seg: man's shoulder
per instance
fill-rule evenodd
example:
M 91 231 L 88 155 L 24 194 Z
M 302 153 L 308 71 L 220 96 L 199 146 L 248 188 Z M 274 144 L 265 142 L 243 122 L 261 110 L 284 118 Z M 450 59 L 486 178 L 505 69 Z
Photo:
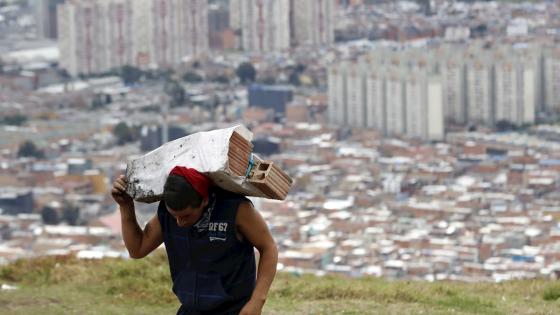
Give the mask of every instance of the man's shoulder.
M 249 199 L 245 196 L 234 192 L 228 191 L 218 187 L 217 186 L 214 190 L 216 194 L 216 198 L 223 201 L 238 201 L 236 202 L 245 201 L 249 201 Z

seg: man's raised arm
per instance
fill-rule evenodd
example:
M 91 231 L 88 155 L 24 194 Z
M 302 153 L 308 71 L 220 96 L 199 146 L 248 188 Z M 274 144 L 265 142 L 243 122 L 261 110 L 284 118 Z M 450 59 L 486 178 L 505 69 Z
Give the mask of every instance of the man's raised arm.
M 161 232 L 161 227 L 157 215 L 151 218 L 143 230 L 139 226 L 136 219 L 133 199 L 126 193 L 127 182 L 123 174 L 113 182 L 111 193 L 113 198 L 119 205 L 119 209 L 121 214 L 122 234 L 125 245 L 131 258 L 139 259 L 145 257 L 161 244 L 163 240 Z

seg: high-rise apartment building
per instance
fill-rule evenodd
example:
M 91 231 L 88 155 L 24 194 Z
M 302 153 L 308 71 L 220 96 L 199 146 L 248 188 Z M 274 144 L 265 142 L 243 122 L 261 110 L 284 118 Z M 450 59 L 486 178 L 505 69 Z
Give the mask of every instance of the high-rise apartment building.
M 428 140 L 441 140 L 444 134 L 442 81 L 440 77 L 434 74 L 434 64 L 417 59 L 417 54 L 404 54 L 382 50 L 356 61 L 344 62 L 330 67 L 328 79 L 329 85 L 329 114 L 331 122 L 338 125 L 360 128 L 368 127 L 376 129 L 383 134 L 393 136 L 403 135 Z
M 427 71 L 415 71 L 407 75 L 405 79 L 405 123 L 405 133 L 408 137 L 435 140 L 443 140 L 444 130 L 443 103 L 443 90 L 441 78 L 433 74 Z
M 58 7 L 58 19 L 60 58 L 61 66 L 72 75 L 87 74 L 107 71 L 115 67 L 131 63 L 133 43 L 133 35 L 131 30 L 133 17 L 131 7 L 132 1 L 125 0 L 113 1 L 69 1 Z
M 543 87 L 544 97 L 543 101 L 545 110 L 550 111 L 560 111 L 560 48 L 556 47 L 545 47 L 543 55 L 543 76 L 544 80 Z
M 99 0 L 85 1 L 69 0 L 63 5 L 59 6 L 59 43 L 61 54 L 61 65 L 72 75 L 104 72 L 125 65 L 132 65 L 142 67 L 155 66 L 167 66 L 178 63 L 184 56 L 202 54 L 208 51 L 208 35 L 207 0 Z
M 37 0 L 35 9 L 36 13 L 36 17 L 37 25 L 38 36 L 42 38 L 47 38 L 56 39 L 58 36 L 57 13 L 57 6 L 66 0 Z
M 229 12 L 230 26 L 240 37 L 241 44 L 240 48 L 246 51 L 259 52 L 267 52 L 287 49 L 292 46 L 303 45 L 328 45 L 334 43 L 334 16 L 337 8 L 336 0 L 315 0 L 311 1 L 281 0 L 229 0 Z
M 208 21 L 209 45 L 211 49 L 225 49 L 224 40 L 224 32 L 229 29 L 230 25 L 229 21 L 230 15 L 228 10 L 223 6 L 215 4 L 208 7 Z
M 386 102 L 386 88 L 385 90 L 386 79 L 384 74 L 383 65 L 370 59 L 366 59 L 363 65 L 364 69 L 371 69 L 376 66 L 379 71 L 378 71 L 366 73 L 365 81 L 366 99 L 366 127 L 373 128 L 385 133 L 386 131 L 386 123 L 385 119 L 386 115 L 386 110 L 385 106 Z
M 495 123 L 494 116 L 494 77 L 493 64 L 490 54 L 480 51 L 474 59 L 469 59 L 466 66 L 467 76 L 467 108 L 468 118 L 467 122 L 471 124 L 479 124 L 491 126 Z
M 228 4 L 229 12 L 229 26 L 234 30 L 240 30 L 242 26 L 241 19 L 242 19 L 242 15 L 241 11 L 242 7 L 241 4 L 242 0 L 229 0 L 229 6 Z
M 208 15 L 207 0 L 140 0 L 150 2 L 151 6 L 152 34 L 151 38 L 153 62 L 159 65 L 169 65 L 179 62 L 184 56 L 191 55 L 198 55 L 208 51 Z
M 325 0 L 303 1 L 292 0 L 292 6 L 293 28 L 292 33 L 294 45 L 327 45 L 334 43 L 334 17 L 336 6 L 336 0 Z
M 347 117 L 348 113 L 347 108 L 347 101 L 346 97 L 347 93 L 347 73 L 346 75 L 347 67 L 347 62 L 343 62 L 329 68 L 328 73 L 328 98 L 329 102 L 328 111 L 329 120 L 334 124 L 343 125 L 347 123 Z
M 536 84 L 537 75 L 536 58 L 521 55 L 516 52 L 511 52 L 506 56 L 501 54 L 497 56 L 495 66 L 495 122 L 506 121 L 519 125 L 526 123 L 533 123 L 535 119 L 536 103 Z
M 238 2 L 241 8 L 241 36 L 243 49 L 247 51 L 260 52 L 266 52 L 282 50 L 286 49 L 290 47 L 290 0 L 244 0 Z M 230 7 L 230 11 L 237 9 Z
M 467 57 L 463 54 L 457 57 L 457 52 L 452 52 L 446 49 L 442 49 L 436 53 L 436 59 L 440 60 L 440 74 L 442 78 L 443 90 L 443 104 L 445 120 L 452 123 L 463 124 L 467 123 L 468 114 L 467 116 L 466 79 L 466 68 L 465 61 Z
M 559 99 L 560 80 L 553 80 L 560 71 L 559 53 L 551 48 L 543 54 L 542 47 L 535 45 L 497 45 L 490 48 L 475 42 L 464 48 L 458 57 L 456 46 L 444 46 L 427 50 L 413 49 L 400 50 L 378 49 L 354 62 L 343 62 L 330 67 L 328 74 L 329 115 L 331 123 L 345 126 L 374 128 L 386 135 L 401 135 L 428 140 L 439 140 L 443 138 L 445 121 L 455 124 L 493 126 L 500 121 L 506 121 L 518 125 L 534 123 L 542 90 L 550 93 L 544 97 L 548 110 L 555 108 L 554 101 Z M 542 73 L 543 63 L 547 69 Z
M 366 73 L 359 63 L 355 62 L 350 62 L 346 72 L 346 80 L 347 88 L 346 92 L 347 112 L 347 122 L 349 126 L 358 127 L 366 127 L 366 83 L 365 79 Z
M 399 67 L 388 68 L 386 77 L 385 86 L 386 101 L 385 106 L 386 134 L 391 135 L 404 135 L 406 131 L 406 120 L 405 97 L 405 84 L 404 80 L 407 75 L 406 69 Z

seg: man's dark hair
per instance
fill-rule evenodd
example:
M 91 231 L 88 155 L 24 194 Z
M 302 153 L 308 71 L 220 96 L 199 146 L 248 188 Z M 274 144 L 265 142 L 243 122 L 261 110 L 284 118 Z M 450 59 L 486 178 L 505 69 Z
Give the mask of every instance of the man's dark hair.
M 163 198 L 166 205 L 171 209 L 177 211 L 182 210 L 188 207 L 195 208 L 200 207 L 203 200 L 199 194 L 185 178 L 179 175 L 172 174 L 168 176 L 164 185 Z

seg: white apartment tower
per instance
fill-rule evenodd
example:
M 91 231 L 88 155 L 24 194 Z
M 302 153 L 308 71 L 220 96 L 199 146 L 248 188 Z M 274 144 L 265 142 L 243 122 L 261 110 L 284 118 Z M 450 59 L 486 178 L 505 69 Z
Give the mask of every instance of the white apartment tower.
M 328 109 L 328 116 L 331 123 L 338 125 L 345 125 L 347 122 L 347 101 L 346 97 L 347 93 L 347 86 L 346 82 L 347 78 L 346 71 L 346 63 L 342 63 L 340 64 L 331 66 L 328 70 L 328 100 L 329 104 Z
M 405 89 L 404 79 L 406 75 L 405 71 L 399 67 L 388 69 L 386 77 L 385 86 L 386 104 L 385 102 L 386 124 L 386 134 L 391 135 L 404 135 L 406 131 Z
M 548 111 L 560 111 L 560 48 L 556 47 L 545 47 L 543 55 L 543 66 L 544 88 L 544 108 Z
M 458 58 L 456 54 L 452 56 L 447 50 L 440 63 L 441 68 L 440 69 L 443 87 L 443 92 L 444 112 L 446 121 L 454 123 L 463 124 L 467 122 L 466 84 L 466 69 L 464 56 Z
M 379 49 L 366 56 L 362 56 L 358 62 L 343 62 L 329 69 L 329 115 L 331 123 L 348 126 L 374 128 L 389 136 L 400 135 L 427 140 L 441 140 L 444 136 L 444 122 L 481 125 L 494 127 L 498 121 L 507 121 L 517 125 L 534 123 L 539 105 L 544 98 L 546 112 L 560 110 L 560 51 L 554 47 L 544 48 L 538 45 L 496 45 L 491 48 L 475 42 L 457 55 L 457 47 L 442 47 L 425 51 L 414 49 L 403 50 Z
M 334 42 L 334 17 L 336 6 L 336 0 L 316 0 L 310 1 L 292 0 L 293 30 L 293 40 L 296 45 L 327 45 Z
M 368 71 L 365 76 L 366 108 L 366 127 L 373 128 L 379 130 L 382 134 L 386 134 L 386 110 L 385 106 L 386 102 L 386 94 L 385 85 L 386 79 L 384 74 L 383 65 L 374 61 L 368 60 L 363 65 L 363 69 L 371 69 L 375 66 L 380 71 Z
M 365 78 L 366 74 L 357 62 L 352 62 L 348 64 L 346 75 L 346 83 L 347 87 L 346 90 L 347 112 L 347 123 L 349 126 L 361 128 L 366 127 L 366 85 Z
M 134 2 L 130 0 L 123 0 L 119 1 L 105 1 L 103 8 L 106 11 L 100 14 L 107 23 L 100 27 L 106 27 L 106 38 L 98 38 L 99 42 L 106 43 L 105 50 L 96 52 L 102 54 L 102 59 L 109 61 L 104 64 L 107 70 L 127 64 L 134 64 L 133 55 L 133 49 L 135 41 L 134 37 L 133 22 L 134 16 L 132 3 Z M 96 18 L 95 14 L 94 16 L 88 16 L 88 21 L 94 22 Z M 93 50 L 93 54 L 97 53 Z
M 35 6 L 36 4 L 36 21 L 38 36 L 42 38 L 48 38 L 55 39 L 58 37 L 57 22 L 57 6 L 66 0 L 37 0 Z
M 151 48 L 152 62 L 159 65 L 168 65 L 176 63 L 182 59 L 185 55 L 198 55 L 208 51 L 208 22 L 207 17 L 208 13 L 207 0 L 140 0 L 143 1 L 149 1 L 151 5 L 151 27 L 152 25 Z
M 107 71 L 125 65 L 132 65 L 144 68 L 152 65 L 166 66 L 178 63 L 184 56 L 201 54 L 208 52 L 207 0 L 94 0 L 88 1 L 68 0 L 65 4 L 58 7 L 59 43 L 61 54 L 61 65 L 72 75 L 96 73 Z
M 243 0 L 229 0 L 229 24 L 230 28 L 234 30 L 238 30 L 241 29 L 242 25 L 241 18 L 242 13 L 241 12 L 241 8 L 242 8 L 240 4 Z
M 495 71 L 495 122 L 504 120 L 519 125 L 527 123 L 533 123 L 535 119 L 536 99 L 535 94 L 536 70 L 536 66 L 532 59 L 526 59 L 521 56 L 507 56 L 509 57 L 501 56 L 496 58 Z
M 260 52 L 265 52 L 282 50 L 290 48 L 290 0 L 243 0 L 235 3 L 241 6 L 241 36 L 243 49 L 247 51 Z M 230 2 L 230 10 L 237 10 L 232 7 Z
M 133 19 L 131 6 L 132 0 L 119 0 L 107 1 L 69 1 L 58 7 L 58 19 L 60 58 L 62 68 L 66 69 L 71 75 L 86 74 L 107 71 L 115 67 L 132 63 L 132 54 L 133 40 L 132 23 Z
M 328 97 L 329 103 L 328 110 L 330 122 L 338 125 L 361 128 L 366 127 L 377 129 L 381 134 L 393 136 L 403 135 L 426 140 L 441 140 L 444 135 L 442 78 L 433 74 L 432 64 L 413 63 L 411 57 L 384 51 L 380 51 L 357 61 L 344 62 L 329 68 L 328 77 Z
M 468 60 L 466 68 L 467 74 L 467 103 L 468 123 L 481 124 L 490 126 L 494 124 L 494 89 L 493 85 L 494 81 L 494 74 L 492 61 L 488 55 L 481 52 L 479 53 L 482 55 L 473 60 Z
M 410 137 L 415 137 L 423 139 L 438 140 L 443 139 L 444 133 L 443 98 L 443 90 L 441 78 L 424 71 L 410 73 L 406 78 L 405 83 L 406 135 Z

